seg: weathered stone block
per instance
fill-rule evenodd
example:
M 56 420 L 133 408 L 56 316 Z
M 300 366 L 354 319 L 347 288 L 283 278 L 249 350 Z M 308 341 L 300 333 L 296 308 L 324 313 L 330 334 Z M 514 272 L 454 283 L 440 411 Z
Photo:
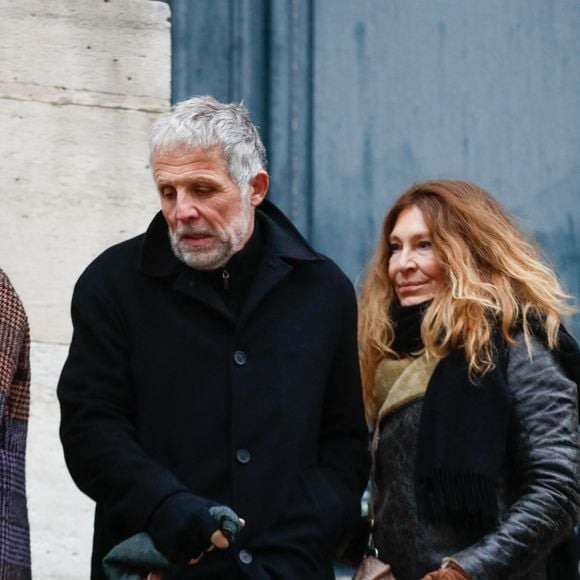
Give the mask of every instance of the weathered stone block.
M 49 3 L 38 0 L 25 0 L 17 3 L 0 0 L 0 124 L 3 136 L 0 145 L 2 196 L 0 262 L 20 293 L 30 319 L 33 340 L 64 343 L 70 339 L 69 304 L 74 280 L 93 257 L 112 243 L 142 232 L 157 206 L 147 158 L 147 132 L 155 116 L 170 106 L 170 36 L 168 4 L 146 0 L 61 0 Z

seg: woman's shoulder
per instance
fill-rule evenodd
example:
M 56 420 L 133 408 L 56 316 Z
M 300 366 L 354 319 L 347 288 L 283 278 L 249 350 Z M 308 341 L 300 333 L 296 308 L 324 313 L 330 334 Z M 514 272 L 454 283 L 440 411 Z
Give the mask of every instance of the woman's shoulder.
M 543 339 L 531 335 L 526 337 L 523 331 L 518 331 L 513 337 L 515 342 L 509 346 L 506 369 L 508 381 L 512 391 L 521 391 L 527 386 L 532 386 L 538 389 L 549 391 L 561 390 L 573 392 L 576 396 L 577 385 L 573 377 L 571 377 L 562 358 L 562 352 L 557 349 L 550 349 Z M 577 361 L 580 365 L 580 351 Z

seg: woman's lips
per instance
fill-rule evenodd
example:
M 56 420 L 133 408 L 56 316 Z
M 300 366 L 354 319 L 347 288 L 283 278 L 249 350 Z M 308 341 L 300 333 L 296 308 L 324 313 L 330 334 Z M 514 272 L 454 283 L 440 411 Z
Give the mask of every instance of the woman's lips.
M 425 284 L 425 282 L 408 282 L 400 284 L 397 287 L 399 292 L 403 293 L 408 292 L 412 292 L 414 291 Z

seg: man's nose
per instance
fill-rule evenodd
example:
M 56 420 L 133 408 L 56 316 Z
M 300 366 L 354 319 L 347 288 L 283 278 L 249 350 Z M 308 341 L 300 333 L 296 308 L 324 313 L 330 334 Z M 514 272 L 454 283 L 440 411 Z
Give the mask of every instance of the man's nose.
M 194 199 L 191 196 L 184 192 L 178 192 L 176 199 L 176 219 L 180 221 L 187 221 L 199 217 L 199 211 Z

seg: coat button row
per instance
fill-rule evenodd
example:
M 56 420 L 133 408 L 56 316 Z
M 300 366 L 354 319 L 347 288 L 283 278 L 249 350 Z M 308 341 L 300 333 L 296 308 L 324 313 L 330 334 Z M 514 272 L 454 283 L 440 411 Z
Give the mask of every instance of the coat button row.
M 251 454 L 248 450 L 244 449 L 238 449 L 236 453 L 236 457 L 239 463 L 243 464 L 247 464 L 251 459 Z
M 245 564 L 249 564 L 253 561 L 253 556 L 250 551 L 249 551 L 245 549 L 241 549 L 239 553 L 239 557 L 241 562 Z
M 246 364 L 247 359 L 246 355 L 243 351 L 239 350 L 238 350 L 234 352 L 234 361 L 237 365 L 241 366 Z

